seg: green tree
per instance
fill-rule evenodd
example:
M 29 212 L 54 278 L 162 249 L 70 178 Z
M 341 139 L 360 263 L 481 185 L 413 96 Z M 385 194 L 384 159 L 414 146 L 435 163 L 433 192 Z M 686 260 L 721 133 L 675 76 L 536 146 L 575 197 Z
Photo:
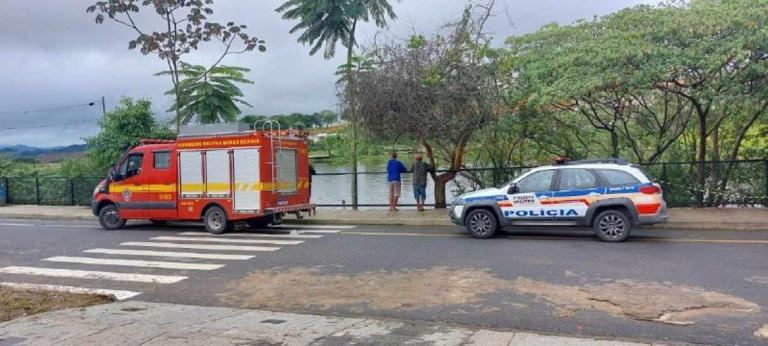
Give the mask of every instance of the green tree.
M 372 71 L 363 72 L 357 82 L 361 115 L 361 124 L 368 134 L 394 142 L 401 140 L 414 140 L 421 144 L 431 165 L 437 169 L 440 163 L 446 163 L 447 171 L 439 174 L 433 173 L 435 202 L 436 208 L 444 208 L 446 204 L 445 185 L 455 178 L 458 170 L 464 167 L 465 154 L 473 134 L 498 116 L 499 106 L 498 87 L 487 64 L 489 37 L 483 34 L 483 26 L 490 13 L 490 7 L 479 7 L 483 10 L 475 14 L 470 6 L 465 11 L 461 20 L 454 25 L 450 34 L 402 42 L 386 43 L 379 47 L 373 47 L 371 55 L 375 60 Z
M 176 88 L 167 91 L 165 95 L 173 95 L 178 91 L 182 102 L 174 104 L 170 110 L 176 111 L 181 117 L 181 123 L 186 124 L 193 120 L 203 124 L 235 121 L 240 112 L 237 104 L 252 106 L 241 98 L 244 94 L 234 83 L 254 84 L 243 75 L 251 70 L 246 68 L 233 66 L 215 66 L 208 69 L 201 65 L 193 65 L 181 62 L 179 74 L 184 77 Z M 163 71 L 155 75 L 169 75 L 173 71 Z
M 352 81 L 352 73 L 354 49 L 357 44 L 356 37 L 357 25 L 359 21 L 367 22 L 372 19 L 378 27 L 386 27 L 388 19 L 395 19 L 396 15 L 387 0 L 288 0 L 275 10 L 283 13 L 283 19 L 300 21 L 290 30 L 291 34 L 302 29 L 302 34 L 298 37 L 298 42 L 312 45 L 310 52 L 311 56 L 324 47 L 324 58 L 329 59 L 334 56 L 336 45 L 339 41 L 347 48 L 347 55 L 346 66 L 348 81 Z M 353 209 L 357 204 L 357 112 L 354 101 L 348 104 L 352 125 L 352 201 Z M 354 86 L 347 83 L 347 93 L 354 91 Z M 354 94 L 347 96 L 347 100 L 355 100 Z
M 99 122 L 100 131 L 97 135 L 85 139 L 87 146 L 87 158 L 91 160 L 97 169 L 102 172 L 112 166 L 124 153 L 127 149 L 138 144 L 141 139 L 149 138 L 154 139 L 174 139 L 175 135 L 171 129 L 155 120 L 151 108 L 151 102 L 147 100 L 135 100 L 123 96 L 115 109 L 106 113 L 104 119 Z
M 127 44 L 129 49 L 139 48 L 143 55 L 155 54 L 167 64 L 172 81 L 177 112 L 175 121 L 177 133 L 181 123 L 180 104 L 182 104 L 182 96 L 179 89 L 181 81 L 180 66 L 182 56 L 198 49 L 201 43 L 211 41 L 221 42 L 223 49 L 212 67 L 217 66 L 227 55 L 242 53 L 256 49 L 261 52 L 267 50 L 263 40 L 251 36 L 244 31 L 248 27 L 231 22 L 221 24 L 207 18 L 214 13 L 211 7 L 213 0 L 110 0 L 106 1 L 97 1 L 87 8 L 87 13 L 96 13 L 95 20 L 99 25 L 107 18 L 134 31 L 138 35 Z M 146 12 L 157 14 L 154 21 L 148 21 L 138 16 L 142 7 L 150 7 Z M 151 27 L 146 23 L 157 23 L 157 27 Z
M 327 127 L 331 125 L 337 121 L 338 117 L 338 115 L 334 112 L 330 110 L 324 110 L 320 112 L 319 112 L 318 116 L 320 120 L 321 123 Z

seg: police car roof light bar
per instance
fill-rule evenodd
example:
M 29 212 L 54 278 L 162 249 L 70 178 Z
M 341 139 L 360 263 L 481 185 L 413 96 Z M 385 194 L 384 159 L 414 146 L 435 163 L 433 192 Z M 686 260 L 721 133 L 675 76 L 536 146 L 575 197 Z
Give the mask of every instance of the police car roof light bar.
M 578 160 L 569 162 L 568 164 L 583 164 L 604 163 L 609 163 L 621 165 L 628 165 L 628 161 L 626 159 L 618 158 L 597 158 L 599 159 L 594 159 Z
M 562 156 L 558 156 L 560 157 L 553 157 L 552 160 L 556 165 L 563 165 L 568 163 L 570 159 L 570 158 Z

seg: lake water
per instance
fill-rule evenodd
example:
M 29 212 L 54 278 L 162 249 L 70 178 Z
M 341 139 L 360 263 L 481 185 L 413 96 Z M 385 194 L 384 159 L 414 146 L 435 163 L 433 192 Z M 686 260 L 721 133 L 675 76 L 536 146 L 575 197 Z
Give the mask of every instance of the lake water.
M 313 177 L 312 192 L 312 202 L 316 204 L 341 204 L 345 201 L 348 206 L 351 202 L 351 175 L 317 175 Z M 386 174 L 358 174 L 358 204 L 388 204 L 388 185 Z M 416 204 L 413 195 L 411 174 L 402 174 L 402 192 L 399 204 Z M 311 162 L 318 174 L 329 173 L 350 172 L 351 168 L 344 166 L 333 166 L 325 162 L 315 162 Z M 358 165 L 358 172 L 385 171 L 385 165 Z M 428 179 L 426 204 L 434 204 L 434 184 L 430 176 Z M 446 202 L 450 203 L 454 197 L 451 191 L 451 182 L 446 187 Z M 410 168 L 407 162 L 406 167 Z

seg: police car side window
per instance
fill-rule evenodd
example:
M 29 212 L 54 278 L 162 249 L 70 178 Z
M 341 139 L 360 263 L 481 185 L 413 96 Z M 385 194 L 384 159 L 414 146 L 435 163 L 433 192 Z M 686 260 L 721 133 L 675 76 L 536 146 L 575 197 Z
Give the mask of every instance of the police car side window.
M 598 182 L 594 175 L 585 169 L 561 169 L 559 188 L 561 190 L 586 189 L 594 188 L 598 187 Z
M 603 176 L 610 186 L 636 185 L 640 183 L 640 181 L 629 173 L 618 170 L 606 169 L 602 169 L 598 172 Z
M 518 188 L 518 193 L 525 193 L 545 191 L 551 191 L 551 182 L 554 175 L 554 170 L 545 170 L 533 173 L 524 178 L 516 184 Z

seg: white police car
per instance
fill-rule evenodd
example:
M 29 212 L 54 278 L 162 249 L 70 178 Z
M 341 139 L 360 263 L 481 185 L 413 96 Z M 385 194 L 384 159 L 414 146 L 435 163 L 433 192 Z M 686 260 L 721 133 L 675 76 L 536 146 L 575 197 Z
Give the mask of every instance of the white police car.
M 476 238 L 490 238 L 503 226 L 592 226 L 599 240 L 615 242 L 627 240 L 634 225 L 666 222 L 668 217 L 660 186 L 651 182 L 643 172 L 621 159 L 603 159 L 566 162 L 560 158 L 557 165 L 537 167 L 498 188 L 490 188 L 461 195 L 454 200 L 450 208 L 450 215 L 453 222 L 464 227 Z

